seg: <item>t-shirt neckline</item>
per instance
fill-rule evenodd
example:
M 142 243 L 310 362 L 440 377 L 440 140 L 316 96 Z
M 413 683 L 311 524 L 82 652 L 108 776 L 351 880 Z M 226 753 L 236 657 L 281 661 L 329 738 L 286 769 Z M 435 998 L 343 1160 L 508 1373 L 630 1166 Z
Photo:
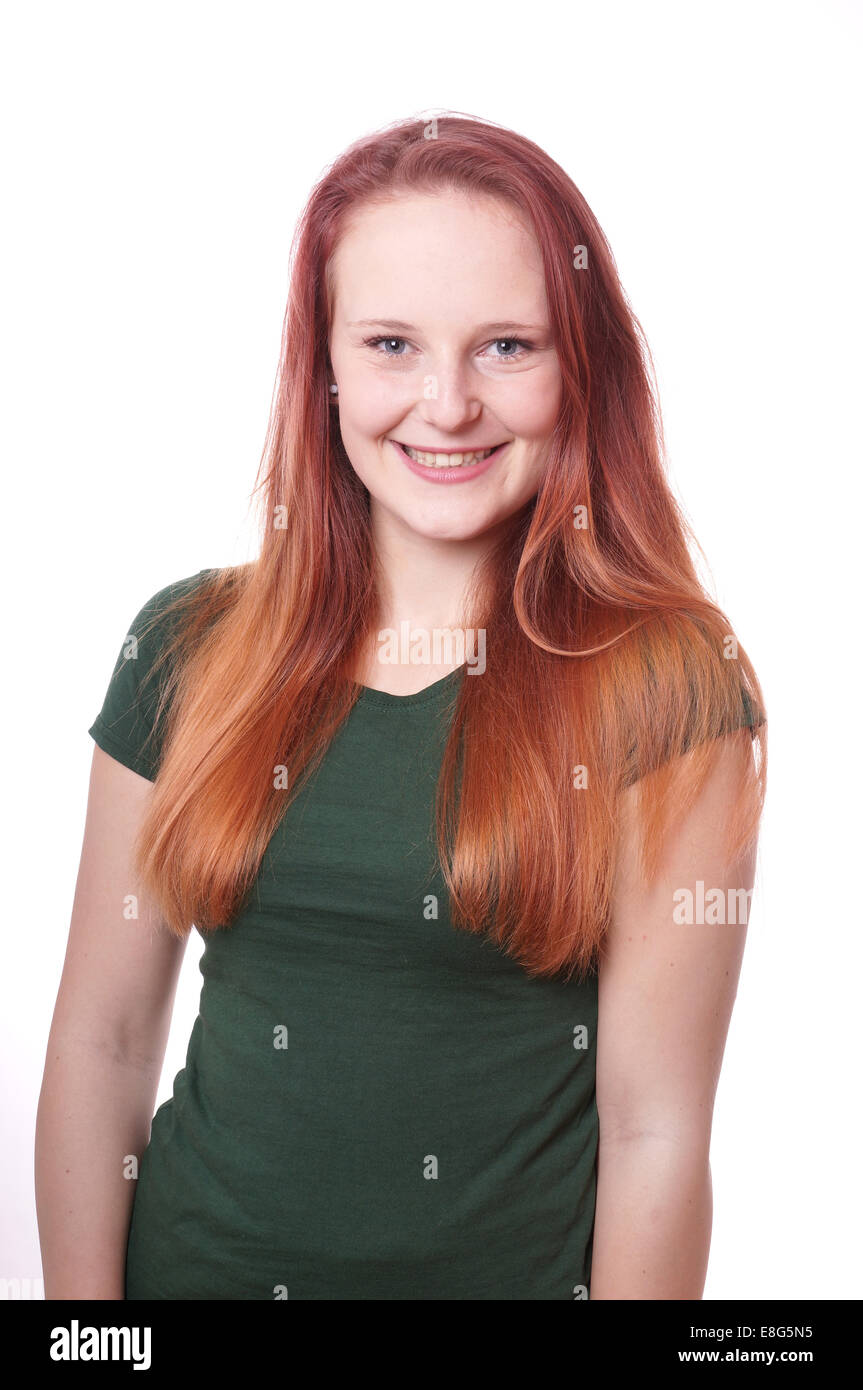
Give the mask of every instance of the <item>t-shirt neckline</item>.
M 452 671 L 417 692 L 401 695 L 379 690 L 360 684 L 357 703 L 375 706 L 392 710 L 415 707 L 436 701 L 458 683 L 467 665 L 463 663 Z

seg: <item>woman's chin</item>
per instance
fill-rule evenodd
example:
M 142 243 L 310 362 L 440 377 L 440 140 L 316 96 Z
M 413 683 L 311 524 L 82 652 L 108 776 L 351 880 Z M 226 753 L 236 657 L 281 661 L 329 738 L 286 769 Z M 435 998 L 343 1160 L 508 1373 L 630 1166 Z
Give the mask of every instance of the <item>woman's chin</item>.
M 401 528 L 410 531 L 416 536 L 432 541 L 443 541 L 462 542 L 475 541 L 499 526 L 505 518 L 493 515 L 489 517 L 478 517 L 474 515 L 455 514 L 429 515 L 413 515 L 409 513 L 396 513 L 397 521 Z

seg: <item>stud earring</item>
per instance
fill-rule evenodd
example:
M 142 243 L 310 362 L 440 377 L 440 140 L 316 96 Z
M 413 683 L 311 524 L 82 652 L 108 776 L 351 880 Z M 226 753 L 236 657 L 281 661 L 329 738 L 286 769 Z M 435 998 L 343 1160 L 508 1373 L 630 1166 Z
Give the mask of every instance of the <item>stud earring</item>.
M 338 394 L 338 385 L 333 382 L 330 386 L 330 392 L 333 394 Z

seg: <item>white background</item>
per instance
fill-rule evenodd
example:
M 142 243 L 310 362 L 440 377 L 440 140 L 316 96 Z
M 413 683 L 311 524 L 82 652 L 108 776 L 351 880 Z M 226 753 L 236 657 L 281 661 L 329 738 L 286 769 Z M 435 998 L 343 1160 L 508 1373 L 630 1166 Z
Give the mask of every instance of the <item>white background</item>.
M 84 820 L 93 721 L 131 617 L 165 583 L 254 553 L 248 500 L 264 439 L 286 295 L 289 238 L 312 184 L 350 141 L 398 118 L 458 110 L 508 125 L 542 145 L 576 181 L 602 224 L 656 360 L 674 484 L 710 563 L 714 592 L 755 663 L 770 711 L 770 784 L 747 950 L 716 1106 L 712 1155 L 715 1219 L 706 1298 L 860 1298 L 860 821 L 859 814 L 860 298 L 859 137 L 860 7 L 841 3 L 689 3 L 345 5 L 157 3 L 32 3 L 5 8 L 0 38 L 2 354 L 6 625 L 6 851 L 0 1064 L 3 1084 L 0 1276 L 37 1279 L 41 1273 L 33 1194 L 33 1132 L 45 1047 L 64 952 Z M 158 1103 L 170 1095 L 197 1008 L 199 936 L 187 951 Z

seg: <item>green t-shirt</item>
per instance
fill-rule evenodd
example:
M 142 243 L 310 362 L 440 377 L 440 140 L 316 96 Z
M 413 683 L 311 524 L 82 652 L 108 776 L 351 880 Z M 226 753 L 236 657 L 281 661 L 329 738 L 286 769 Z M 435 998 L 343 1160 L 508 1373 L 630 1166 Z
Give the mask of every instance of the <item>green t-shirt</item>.
M 230 928 L 203 933 L 201 1005 L 171 1097 L 158 1108 L 140 1167 L 129 1234 L 126 1270 L 127 1299 L 582 1299 L 589 1286 L 598 1136 L 595 1090 L 597 980 L 533 979 L 488 939 L 453 928 L 434 846 L 434 793 L 447 727 L 463 666 L 417 694 L 399 696 L 364 688 L 317 772 L 289 807 L 269 844 L 247 905 Z M 91 735 L 106 752 L 152 781 L 158 769 L 159 731 L 149 744 L 156 690 L 146 674 L 159 640 L 158 626 L 132 659 L 121 657 Z M 177 592 L 176 584 L 157 593 L 131 623 L 132 635 Z

